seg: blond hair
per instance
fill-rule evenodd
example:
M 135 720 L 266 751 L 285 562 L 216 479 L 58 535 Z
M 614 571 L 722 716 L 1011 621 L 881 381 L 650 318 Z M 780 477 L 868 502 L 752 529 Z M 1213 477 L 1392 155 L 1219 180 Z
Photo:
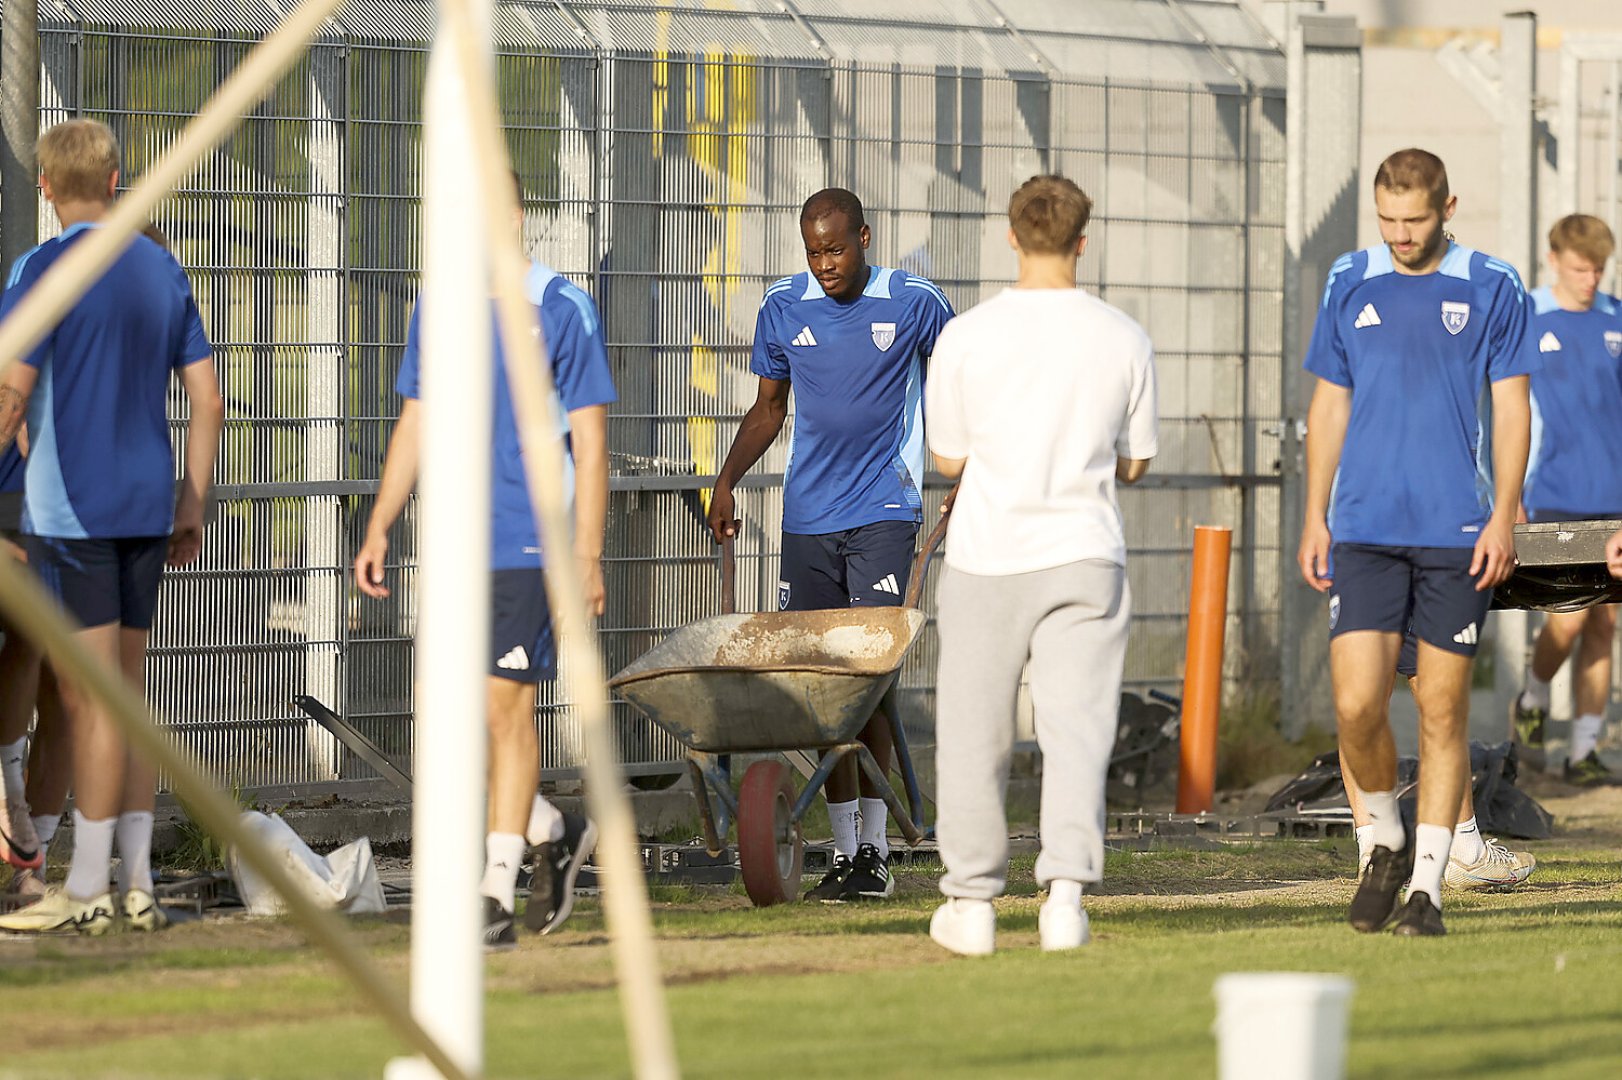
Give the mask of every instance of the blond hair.
M 1433 208 L 1441 210 L 1448 201 L 1450 194 L 1446 167 L 1440 158 L 1429 152 L 1415 147 L 1394 152 L 1383 161 L 1377 170 L 1374 181 L 1374 190 L 1385 189 L 1398 194 L 1413 190 L 1425 191 Z
M 1598 217 L 1585 214 L 1571 214 L 1557 221 L 1548 234 L 1550 249 L 1557 254 L 1569 251 L 1587 260 L 1597 268 L 1602 268 L 1615 251 L 1615 242 L 1612 232 L 1606 223 Z
M 72 119 L 51 127 L 39 139 L 37 150 L 40 170 L 49 183 L 56 198 L 77 201 L 108 201 L 109 183 L 120 167 L 119 147 L 113 131 L 103 122 L 86 119 Z
M 1030 254 L 1074 254 L 1079 241 L 1085 232 L 1092 208 L 1092 201 L 1075 183 L 1059 175 L 1039 175 L 1029 179 L 1013 194 L 1009 206 L 1009 220 L 1021 250 Z

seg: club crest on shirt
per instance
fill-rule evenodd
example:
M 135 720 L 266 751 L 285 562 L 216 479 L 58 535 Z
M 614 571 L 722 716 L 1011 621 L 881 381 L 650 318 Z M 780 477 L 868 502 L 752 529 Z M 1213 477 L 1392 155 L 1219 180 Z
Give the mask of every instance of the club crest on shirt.
M 1445 329 L 1452 335 L 1457 335 L 1466 327 L 1470 313 L 1470 307 L 1468 303 L 1443 301 L 1441 305 L 1441 318 Z
M 871 335 L 874 345 L 881 351 L 887 351 L 895 340 L 896 324 L 892 322 L 873 322 L 871 326 Z
M 1622 331 L 1606 331 L 1603 336 L 1607 350 L 1613 358 L 1622 358 Z

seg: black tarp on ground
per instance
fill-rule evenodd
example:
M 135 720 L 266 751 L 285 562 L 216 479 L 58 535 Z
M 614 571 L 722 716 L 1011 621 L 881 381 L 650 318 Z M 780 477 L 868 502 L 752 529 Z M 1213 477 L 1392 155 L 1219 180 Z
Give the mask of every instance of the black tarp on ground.
M 1548 839 L 1552 833 L 1552 815 L 1531 797 L 1515 786 L 1518 769 L 1516 745 L 1508 741 L 1491 746 L 1473 740 L 1470 745 L 1473 796 L 1478 825 L 1483 833 L 1525 839 Z M 1322 810 L 1348 806 L 1336 751 L 1331 751 L 1316 758 L 1309 767 L 1271 797 L 1265 810 Z M 1418 758 L 1404 756 L 1398 760 L 1398 800 L 1406 824 L 1413 826 L 1416 811 Z

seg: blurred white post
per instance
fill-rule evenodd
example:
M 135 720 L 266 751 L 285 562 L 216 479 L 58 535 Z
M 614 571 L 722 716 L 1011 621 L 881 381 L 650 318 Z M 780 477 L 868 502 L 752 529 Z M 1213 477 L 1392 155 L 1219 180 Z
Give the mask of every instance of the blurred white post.
M 484 846 L 487 741 L 484 734 L 488 656 L 492 309 L 488 255 L 478 202 L 479 179 L 474 138 L 466 125 L 468 86 L 441 16 L 426 75 L 423 154 L 422 417 L 418 514 L 420 563 L 416 653 L 417 694 L 414 757 L 411 1002 L 415 1018 L 471 1077 L 482 1075 L 483 1025 L 482 905 L 478 889 Z M 490 0 L 474 0 L 482 62 L 490 65 Z M 390 1063 L 389 1078 L 439 1075 L 419 1059 Z

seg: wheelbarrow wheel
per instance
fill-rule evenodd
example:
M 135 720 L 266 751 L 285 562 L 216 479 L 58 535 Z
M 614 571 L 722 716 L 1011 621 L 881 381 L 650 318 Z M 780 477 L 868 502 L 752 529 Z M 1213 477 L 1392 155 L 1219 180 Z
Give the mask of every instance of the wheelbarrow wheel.
M 739 796 L 737 822 L 740 868 L 747 894 L 756 906 L 763 907 L 797 899 L 803 865 L 803 841 L 799 825 L 791 819 L 796 794 L 787 765 L 780 760 L 761 760 L 751 765 L 744 775 Z

